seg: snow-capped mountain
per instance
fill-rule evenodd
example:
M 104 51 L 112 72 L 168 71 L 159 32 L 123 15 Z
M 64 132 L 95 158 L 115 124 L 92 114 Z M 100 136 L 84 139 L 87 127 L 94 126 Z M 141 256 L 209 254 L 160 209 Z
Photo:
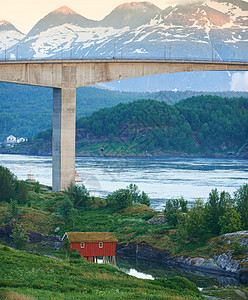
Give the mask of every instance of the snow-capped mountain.
M 4 20 L 2 21 L 0 21 L 0 55 L 1 53 L 5 55 L 5 50 L 6 50 L 21 41 L 25 35 L 15 28 L 15 26 L 8 22 Z M 1 55 L 0 58 L 1 59 L 2 59 Z
M 137 58 L 141 59 L 154 58 L 187 59 L 248 60 L 248 3 L 241 0 L 205 0 L 201 2 L 172 6 L 163 10 L 148 2 L 133 2 L 120 5 L 101 21 L 90 20 L 78 14 L 69 8 L 64 6 L 50 13 L 38 22 L 25 37 L 19 32 L 10 28 L 6 31 L 1 31 L 1 22 L 0 27 L 1 41 L 5 41 L 7 49 L 7 58 L 15 59 L 18 52 L 18 59 L 42 59 L 92 58 Z M 9 43 L 7 37 L 11 31 L 19 34 L 19 38 L 9 38 Z M 0 56 L 3 56 L 3 49 L 0 42 Z
M 153 18 L 160 13 L 161 13 L 161 9 L 149 2 L 133 2 L 129 3 L 125 3 L 120 5 L 116 8 L 107 16 L 99 24 L 104 27 L 122 28 L 128 26 L 131 30 L 138 27 L 149 22 Z
M 68 7 L 67 6 L 63 6 L 53 11 L 39 21 L 32 29 L 28 34 L 27 37 L 32 37 L 40 34 L 47 31 L 52 28 L 54 28 L 68 24 L 74 25 L 82 28 L 87 27 L 92 27 L 97 26 L 97 22 L 88 19 L 80 15 Z

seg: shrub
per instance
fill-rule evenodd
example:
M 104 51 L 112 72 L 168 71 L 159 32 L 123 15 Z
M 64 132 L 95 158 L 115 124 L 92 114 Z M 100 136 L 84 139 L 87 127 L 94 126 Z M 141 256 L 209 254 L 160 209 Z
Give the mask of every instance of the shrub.
M 241 244 L 240 242 L 236 241 L 232 244 L 233 255 L 238 256 L 238 255 L 242 255 L 246 253 L 247 253 L 247 248 L 245 244 Z
M 116 191 L 111 195 L 108 195 L 107 199 L 108 206 L 111 206 L 117 210 L 123 209 L 128 207 L 132 205 L 132 196 L 129 190 L 127 189 L 120 189 Z
M 7 252 L 13 251 L 10 249 L 12 248 L 7 247 L 9 246 L 4 246 L 0 249 Z
M 34 185 L 34 192 L 36 193 L 40 193 L 41 186 L 39 182 L 37 181 Z
M 24 203 L 26 203 L 28 201 L 28 197 L 29 197 L 27 184 L 26 182 L 21 180 L 22 181 L 16 181 L 15 192 L 15 198 L 19 204 Z
M 71 183 L 66 191 L 66 193 L 69 199 L 73 204 L 74 208 L 79 209 L 85 208 L 88 206 L 90 199 L 91 199 L 88 191 L 84 185 L 83 183 L 81 186 L 74 185 Z
M 71 201 L 66 197 L 65 198 L 65 199 L 63 203 L 61 205 L 59 209 L 59 212 L 66 221 L 69 219 L 71 209 L 73 208 L 73 205 Z
M 75 259 L 80 259 L 82 257 L 80 253 L 76 250 L 74 250 L 74 249 L 70 251 L 70 258 Z
M 25 229 L 22 228 L 21 225 L 20 225 L 16 223 L 14 226 L 11 237 L 14 239 L 14 243 L 16 248 L 18 249 L 22 249 L 25 248 L 26 244 L 29 242 L 29 238 L 25 230 Z
M 18 213 L 19 209 L 18 210 L 17 202 L 14 200 L 10 200 L 10 202 L 8 206 L 8 209 L 10 213 L 11 217 L 15 217 Z
M 15 176 L 9 169 L 2 166 L 0 166 L 0 201 L 5 202 L 9 202 L 11 198 L 14 198 L 15 192 L 15 185 L 17 180 Z

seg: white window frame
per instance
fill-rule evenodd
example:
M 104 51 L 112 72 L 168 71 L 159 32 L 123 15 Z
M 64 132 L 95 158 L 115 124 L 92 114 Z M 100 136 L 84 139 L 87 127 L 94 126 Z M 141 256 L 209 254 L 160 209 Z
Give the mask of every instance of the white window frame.
M 103 248 L 103 242 L 99 242 L 99 248 Z
M 85 248 L 85 243 L 83 242 L 81 242 L 81 248 Z

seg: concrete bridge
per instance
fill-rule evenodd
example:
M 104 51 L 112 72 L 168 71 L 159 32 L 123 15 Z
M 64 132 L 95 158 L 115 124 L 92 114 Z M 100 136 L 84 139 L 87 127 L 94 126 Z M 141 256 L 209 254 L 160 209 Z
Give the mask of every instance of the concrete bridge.
M 62 190 L 66 189 L 70 182 L 75 183 L 75 135 L 76 101 L 76 88 L 84 86 L 124 79 L 158 74 L 199 71 L 248 71 L 248 62 L 186 61 L 158 60 L 116 60 L 63 60 L 45 61 L 10 61 L 0 62 L 0 81 L 30 85 L 49 87 L 53 87 L 53 134 L 52 151 L 53 161 L 52 182 L 53 190 Z

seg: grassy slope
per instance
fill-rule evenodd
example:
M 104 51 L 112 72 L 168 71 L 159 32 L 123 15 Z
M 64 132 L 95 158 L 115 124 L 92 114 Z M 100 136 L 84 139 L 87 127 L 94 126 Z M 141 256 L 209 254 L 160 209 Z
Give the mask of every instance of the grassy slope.
M 196 298 L 199 294 L 194 286 L 188 287 L 192 290 L 185 288 L 180 290 L 179 286 L 176 290 L 171 284 L 172 280 L 168 280 L 167 286 L 159 282 L 134 278 L 120 271 L 116 268 L 108 265 L 90 264 L 83 259 L 66 261 L 53 259 L 33 254 L 15 250 L 5 247 L 0 247 L 0 286 L 6 288 L 0 290 L 2 295 L 5 295 L 5 299 L 9 299 L 10 294 L 19 294 L 31 296 L 37 299 L 118 299 L 125 299 L 129 298 L 134 299 L 191 299 Z M 186 282 L 187 287 L 191 285 Z M 16 299 L 26 299 L 24 298 L 13 298 Z
M 46 258 L 37 253 L 29 253 L 15 250 L 7 251 L 0 244 L 0 291 L 1 299 L 65 299 L 100 298 L 163 299 L 191 299 L 194 295 L 183 288 L 175 288 L 178 284 L 170 284 L 165 288 L 148 280 L 142 280 L 131 277 L 110 266 L 101 266 L 93 264 L 89 264 L 83 260 L 74 260 L 68 261 L 63 259 L 65 256 L 64 252 L 56 251 L 46 247 L 42 244 L 28 245 L 29 252 L 34 250 L 48 254 L 54 254 L 64 260 L 57 260 Z M 176 231 L 171 229 L 166 225 L 150 225 L 145 221 L 157 213 L 143 205 L 135 205 L 127 209 L 114 213 L 104 206 L 104 200 L 95 199 L 91 210 L 79 212 L 74 222 L 65 222 L 57 212 L 63 200 L 63 194 L 59 192 L 42 191 L 37 195 L 33 190 L 33 184 L 29 184 L 30 205 L 20 205 L 21 215 L 16 219 L 22 223 L 25 229 L 32 230 L 46 234 L 53 233 L 55 227 L 61 226 L 61 235 L 66 231 L 92 231 L 92 227 L 96 231 L 112 231 L 116 233 L 119 242 L 144 241 L 155 247 L 162 249 L 168 249 L 173 255 L 183 255 L 207 257 L 218 248 L 218 252 L 227 250 L 223 238 L 213 238 L 209 235 L 204 236 L 196 242 L 187 243 L 182 246 L 177 242 Z M 1 203 L 0 208 L 0 224 L 7 223 L 5 219 L 8 214 L 7 204 Z M 221 291 L 231 296 L 234 291 Z

